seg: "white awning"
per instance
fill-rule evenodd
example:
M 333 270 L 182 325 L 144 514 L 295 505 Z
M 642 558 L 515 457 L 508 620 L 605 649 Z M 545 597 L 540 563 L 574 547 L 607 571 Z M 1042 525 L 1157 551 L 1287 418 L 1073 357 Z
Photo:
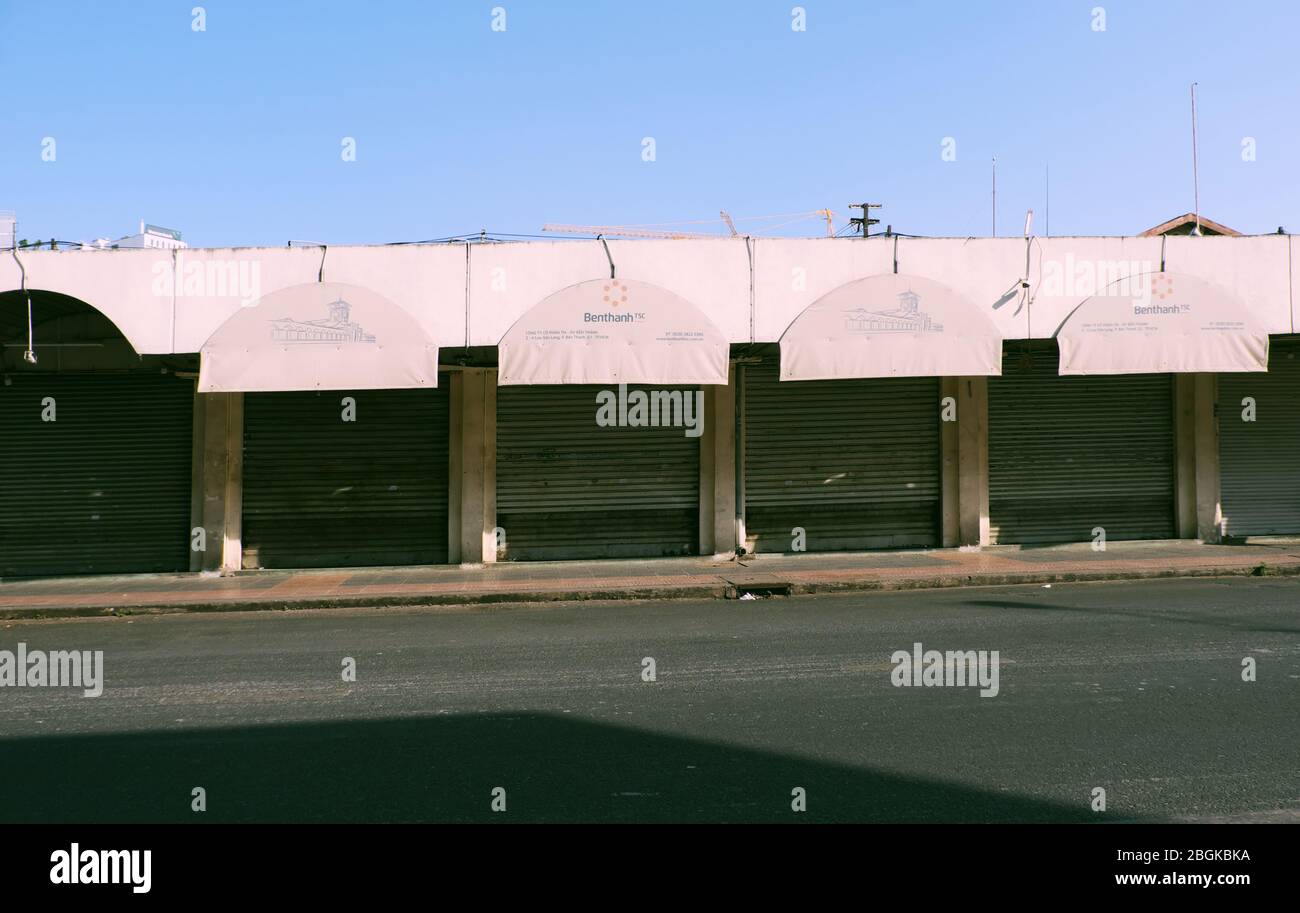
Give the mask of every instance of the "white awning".
M 1267 370 L 1268 335 L 1247 307 L 1228 293 L 1203 280 L 1181 274 L 1160 272 L 1140 274 L 1112 282 L 1099 294 L 1086 298 L 1068 315 L 1055 332 L 1060 352 L 1060 375 L 1221 372 L 1261 372 Z
M 662 287 L 631 279 L 602 279 L 582 282 L 558 291 L 529 310 L 506 332 L 499 344 L 499 385 L 630 383 L 676 385 L 727 384 L 729 345 L 720 330 L 694 305 Z
M 201 349 L 199 392 L 240 392 L 419 388 L 437 386 L 438 348 L 412 316 L 396 304 L 366 288 L 336 283 L 310 283 L 282 289 L 237 312 L 213 333 Z
M 984 376 L 1001 374 L 1001 334 L 980 306 L 940 283 L 918 276 L 883 274 L 845 284 L 809 305 L 789 326 L 780 339 L 781 381 L 890 377 Z

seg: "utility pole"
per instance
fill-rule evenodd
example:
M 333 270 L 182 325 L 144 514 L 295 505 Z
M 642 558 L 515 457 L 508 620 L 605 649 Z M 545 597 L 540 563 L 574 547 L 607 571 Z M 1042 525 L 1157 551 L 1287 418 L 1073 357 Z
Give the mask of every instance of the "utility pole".
M 877 209 L 882 208 L 882 204 L 863 203 L 859 204 L 848 203 L 850 209 L 856 208 L 862 210 L 862 218 L 850 218 L 850 224 L 858 228 L 862 237 L 868 237 L 870 232 L 870 226 L 878 224 L 880 220 L 875 218 L 870 218 L 869 211 L 872 209 Z

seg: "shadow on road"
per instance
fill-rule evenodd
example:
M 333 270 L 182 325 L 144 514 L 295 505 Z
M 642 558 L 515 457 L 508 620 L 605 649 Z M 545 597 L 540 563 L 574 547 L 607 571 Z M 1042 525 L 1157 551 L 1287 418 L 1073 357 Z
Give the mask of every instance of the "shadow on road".
M 379 721 L 306 723 L 174 732 L 46 737 L 0 741 L 0 820 L 12 822 L 315 821 L 342 822 L 394 821 L 723 822 L 808 821 L 861 822 L 1007 822 L 1095 820 L 1082 793 L 1078 805 L 1055 804 L 1034 799 L 550 715 L 490 714 Z M 807 791 L 807 813 L 791 812 L 791 790 L 799 786 Z M 494 787 L 506 788 L 507 813 L 493 813 L 489 806 Z M 191 812 L 191 789 L 206 788 L 208 812 Z

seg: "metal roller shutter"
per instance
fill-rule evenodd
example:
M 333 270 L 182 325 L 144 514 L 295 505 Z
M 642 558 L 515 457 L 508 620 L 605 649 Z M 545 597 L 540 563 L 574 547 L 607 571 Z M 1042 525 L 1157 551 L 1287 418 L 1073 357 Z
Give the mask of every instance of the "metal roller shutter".
M 68 375 L 31 373 L 11 375 L 0 389 L 0 577 L 98 573 L 172 572 L 188 569 L 191 491 L 194 381 L 170 375 Z M 42 422 L 42 399 L 53 396 L 56 421 Z
M 562 559 L 604 557 L 644 557 L 697 554 L 699 533 L 699 437 L 687 437 L 683 427 L 601 427 L 596 424 L 597 394 L 603 387 L 590 385 L 504 386 L 497 391 L 497 518 L 507 540 L 500 557 L 510 559 Z M 686 397 L 699 388 L 665 387 L 655 390 L 680 390 Z
M 780 382 L 775 357 L 743 368 L 745 532 L 754 551 L 790 551 L 793 527 L 803 527 L 809 551 L 937 545 L 939 536 L 941 499 L 939 378 L 923 378 Z
M 1228 374 L 1219 376 L 1219 415 L 1222 512 L 1226 537 L 1300 534 L 1300 339 L 1271 341 L 1268 373 Z M 1253 396 L 1256 410 L 1254 422 L 1242 421 L 1242 399 Z
M 1059 376 L 1057 349 L 1036 345 L 1028 349 L 1018 343 L 1007 347 L 1002 376 L 989 378 L 989 500 L 991 541 L 997 544 L 1027 544 L 1092 540 L 1095 527 L 1103 527 L 1107 540 L 1172 538 L 1175 534 L 1175 489 L 1173 387 L 1172 375 Z
M 448 498 L 449 400 L 444 379 L 436 389 L 246 394 L 244 410 L 243 566 L 248 567 L 335 567 L 446 563 L 448 556 Z M 356 422 L 342 421 L 344 395 L 356 400 Z

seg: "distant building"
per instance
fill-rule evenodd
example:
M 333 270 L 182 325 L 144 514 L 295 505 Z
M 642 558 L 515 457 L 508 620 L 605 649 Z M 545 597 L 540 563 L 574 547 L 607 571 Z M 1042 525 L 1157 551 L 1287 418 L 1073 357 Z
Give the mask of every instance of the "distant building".
M 1197 224 L 1197 217 L 1195 213 L 1186 213 L 1147 230 L 1142 232 L 1140 236 L 1145 237 L 1168 235 L 1188 235 L 1193 234 Z M 1199 219 L 1200 233 L 1205 236 L 1215 235 L 1228 236 L 1242 236 L 1240 232 L 1202 216 Z
M 110 243 L 112 248 L 122 248 L 182 249 L 187 248 L 187 243 L 182 240 L 181 231 L 153 225 L 141 221 L 139 233 L 127 236 Z

